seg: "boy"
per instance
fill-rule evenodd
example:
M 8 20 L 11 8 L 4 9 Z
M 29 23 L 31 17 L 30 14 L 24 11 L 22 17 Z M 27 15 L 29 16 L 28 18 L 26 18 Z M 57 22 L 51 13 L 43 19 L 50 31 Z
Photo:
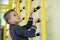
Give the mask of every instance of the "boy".
M 15 10 L 13 9 L 12 9 L 8 11 L 4 14 L 4 18 L 7 23 L 10 24 L 10 34 L 12 38 L 12 40 L 28 40 L 29 37 L 35 37 L 36 27 L 37 29 L 36 24 L 38 19 L 35 19 L 34 22 L 32 16 L 33 10 L 30 12 L 29 19 L 28 23 L 26 25 L 22 26 L 17 25 L 18 23 L 18 21 L 19 23 L 21 19 L 20 18 L 17 14 Z M 29 31 L 29 29 L 30 29 L 30 30 Z

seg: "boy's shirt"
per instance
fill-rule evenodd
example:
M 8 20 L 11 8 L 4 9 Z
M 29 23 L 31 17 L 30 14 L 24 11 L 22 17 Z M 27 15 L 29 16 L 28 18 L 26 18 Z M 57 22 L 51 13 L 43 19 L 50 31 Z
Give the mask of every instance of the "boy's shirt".
M 31 19 L 30 17 L 29 20 L 27 24 L 28 25 L 20 26 L 14 24 L 10 24 L 10 32 L 12 39 L 13 40 L 28 40 L 28 37 L 35 37 L 36 28 L 37 27 L 32 25 L 33 21 L 32 17 Z M 29 29 L 31 30 L 28 30 Z

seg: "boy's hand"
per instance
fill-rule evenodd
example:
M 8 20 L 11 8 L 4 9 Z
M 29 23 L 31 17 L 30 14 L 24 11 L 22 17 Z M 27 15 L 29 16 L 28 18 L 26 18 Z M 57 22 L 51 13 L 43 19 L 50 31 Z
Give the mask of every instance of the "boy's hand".
M 34 9 L 34 7 L 29 13 L 29 17 L 33 17 L 32 16 Z
M 33 20 L 33 25 L 36 26 L 36 24 L 39 18 L 37 18 Z

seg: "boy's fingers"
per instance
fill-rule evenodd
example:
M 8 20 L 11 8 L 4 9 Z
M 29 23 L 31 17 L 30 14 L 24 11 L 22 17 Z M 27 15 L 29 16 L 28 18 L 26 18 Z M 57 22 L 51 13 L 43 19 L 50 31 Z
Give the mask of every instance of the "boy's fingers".
M 32 8 L 32 12 L 34 12 L 34 8 Z
M 39 17 L 35 18 L 35 21 L 38 21 L 39 18 L 37 18 Z

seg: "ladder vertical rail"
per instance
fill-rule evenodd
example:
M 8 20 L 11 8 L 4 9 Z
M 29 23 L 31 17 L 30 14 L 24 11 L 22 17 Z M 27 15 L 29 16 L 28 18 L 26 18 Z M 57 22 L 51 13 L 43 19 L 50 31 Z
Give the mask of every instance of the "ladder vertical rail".
M 25 22 L 27 25 L 28 19 L 28 0 L 25 0 Z
M 21 0 L 15 0 L 16 8 L 16 13 L 17 11 L 19 18 L 20 16 L 20 2 L 19 1 Z M 17 24 L 20 25 L 20 23 Z
M 42 30 L 42 40 L 46 40 L 46 18 L 45 7 L 45 0 L 41 0 L 41 24 L 42 28 L 41 26 Z
M 12 0 L 9 0 L 9 7 L 8 5 L 9 9 L 12 9 Z
M 29 0 L 29 10 L 33 9 L 32 8 L 32 0 Z M 33 38 L 30 38 L 30 40 L 33 40 Z
M 19 1 L 21 0 L 15 0 L 16 6 L 16 11 L 18 14 L 19 17 L 20 15 L 20 5 Z
M 3 40 L 6 40 L 6 25 L 4 25 L 3 28 Z

